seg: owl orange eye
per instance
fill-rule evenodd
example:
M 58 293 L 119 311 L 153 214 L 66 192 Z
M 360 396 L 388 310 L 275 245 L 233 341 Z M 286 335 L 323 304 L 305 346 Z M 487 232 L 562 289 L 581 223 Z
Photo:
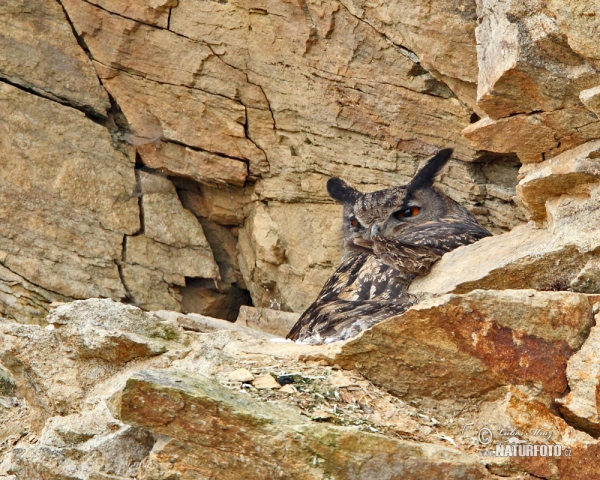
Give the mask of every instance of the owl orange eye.
M 420 210 L 420 207 L 416 206 L 412 206 L 401 211 L 394 212 L 394 216 L 399 219 L 402 218 L 408 218 L 413 217 L 419 214 Z
M 350 221 L 351 226 L 355 228 L 360 226 L 360 222 L 355 218 L 352 218 Z

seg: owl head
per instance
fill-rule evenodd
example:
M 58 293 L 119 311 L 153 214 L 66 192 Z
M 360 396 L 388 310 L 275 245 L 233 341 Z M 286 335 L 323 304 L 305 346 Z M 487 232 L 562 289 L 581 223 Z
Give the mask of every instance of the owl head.
M 360 252 L 376 237 L 382 237 L 390 239 L 400 238 L 406 233 L 426 224 L 430 227 L 437 222 L 450 221 L 464 221 L 477 223 L 473 216 L 463 207 L 433 186 L 435 178 L 452 155 L 452 149 L 443 149 L 428 161 L 424 167 L 420 169 L 411 181 L 406 185 L 369 193 L 360 192 L 339 178 L 331 178 L 326 185 L 330 196 L 344 206 L 343 237 L 345 253 Z

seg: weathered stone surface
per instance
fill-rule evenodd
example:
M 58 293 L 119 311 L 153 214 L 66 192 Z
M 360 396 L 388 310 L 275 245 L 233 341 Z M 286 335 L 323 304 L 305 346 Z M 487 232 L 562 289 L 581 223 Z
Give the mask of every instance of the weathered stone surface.
M 224 225 L 243 225 L 256 201 L 296 203 L 287 210 L 303 211 L 305 203 L 320 218 L 301 232 L 306 239 L 321 236 L 322 224 L 329 221 L 325 184 L 330 175 L 341 175 L 367 189 L 396 185 L 413 175 L 418 161 L 443 146 L 454 146 L 459 159 L 470 161 L 477 156 L 458 132 L 470 122 L 471 113 L 438 78 L 446 82 L 472 107 L 474 95 L 475 63 L 473 35 L 475 17 L 474 4 L 438 2 L 418 11 L 418 18 L 429 17 L 426 27 L 415 19 L 398 22 L 389 15 L 403 19 L 415 8 L 404 1 L 380 8 L 356 3 L 342 5 L 332 0 L 322 4 L 264 6 L 266 14 L 246 2 L 214 5 L 201 2 L 140 1 L 125 5 L 118 0 L 66 0 L 62 3 L 114 102 L 113 115 L 122 135 L 138 147 L 139 158 L 148 167 L 210 184 L 222 182 L 234 185 L 221 188 L 205 184 L 199 192 L 183 188 L 181 201 L 196 214 Z M 162 268 L 169 257 L 157 254 L 154 266 L 149 258 L 122 266 L 122 276 L 127 279 L 128 298 L 145 307 L 179 309 L 180 294 L 188 308 L 212 314 L 223 309 L 198 305 L 231 305 L 230 296 L 248 287 L 257 306 L 277 306 L 298 311 L 305 309 L 337 262 L 338 250 L 328 248 L 322 258 L 308 265 L 297 253 L 306 245 L 289 246 L 290 259 L 284 258 L 276 270 L 261 264 L 258 270 L 246 244 L 241 266 L 217 260 L 220 268 L 236 275 L 235 283 L 231 274 L 215 290 L 193 285 L 178 292 L 175 283 L 162 280 L 161 275 L 182 275 Z M 479 167 L 456 164 L 442 182 L 455 199 L 469 203 L 490 229 L 506 229 L 521 222 L 511 196 L 481 176 Z M 296 226 L 288 227 L 286 216 L 271 215 L 283 239 L 295 244 Z M 308 293 L 299 299 L 302 281 L 308 286 Z M 490 189 L 472 185 L 483 180 Z M 153 289 L 159 301 L 143 290 Z
M 488 448 L 501 444 L 514 446 L 523 443 L 538 445 L 561 445 L 561 456 L 551 457 L 540 455 L 536 457 L 518 456 L 510 458 L 496 459 L 501 461 L 488 464 L 487 468 L 492 472 L 500 474 L 501 468 L 500 462 L 504 461 L 508 471 L 518 470 L 542 478 L 553 478 L 574 480 L 580 478 L 597 477 L 597 471 L 590 466 L 596 464 L 598 456 L 598 442 L 589 435 L 568 425 L 562 418 L 551 412 L 551 407 L 529 395 L 520 389 L 510 388 L 500 402 L 492 402 L 485 413 L 492 416 L 498 423 L 490 425 L 494 433 L 494 442 Z M 488 417 L 483 415 L 479 421 L 483 424 L 489 425 L 486 421 Z
M 173 290 L 173 285 L 185 286 L 185 277 L 218 278 L 219 272 L 207 240 L 200 224 L 193 214 L 184 208 L 179 200 L 174 186 L 169 180 L 157 174 L 139 171 L 144 222 L 143 232 L 137 235 L 126 237 L 123 276 L 128 292 L 139 306 L 149 309 L 169 308 L 180 311 L 178 292 Z M 151 298 L 154 291 L 162 291 L 162 299 Z
M 160 319 L 167 322 L 174 322 L 185 330 L 202 333 L 208 333 L 224 331 L 231 332 L 240 332 L 250 338 L 270 339 L 274 337 L 267 333 L 252 329 L 224 320 L 205 316 L 193 313 L 187 314 L 183 314 L 171 311 L 156 311 L 152 313 Z
M 97 115 L 105 116 L 109 106 L 108 96 L 100 84 L 89 59 L 72 34 L 72 30 L 59 3 L 51 0 L 6 0 L 0 8 L 0 77 L 14 84 L 30 89 L 43 96 L 84 109 Z
M 600 118 L 600 86 L 598 86 L 593 88 L 581 91 L 580 95 L 580 99 L 584 106 L 594 113 L 598 117 Z
M 0 322 L 0 361 L 12 373 L 21 395 L 25 397 L 33 412 L 32 431 L 39 431 L 47 418 L 56 415 L 65 415 L 78 412 L 86 395 L 101 383 L 112 375 L 127 368 L 129 361 L 155 357 L 166 351 L 166 345 L 179 338 L 178 328 L 167 322 L 161 322 L 138 309 L 108 300 L 93 299 L 61 305 L 47 317 L 48 326 L 24 325 L 9 321 Z
M 122 268 L 122 276 L 124 284 L 127 286 L 127 294 L 130 300 L 138 306 L 147 310 L 157 310 L 167 308 L 176 311 L 181 310 L 181 287 L 185 286 L 185 278 L 180 275 L 166 275 L 162 272 L 158 270 L 138 265 L 125 264 Z
M 167 174 L 187 177 L 199 182 L 211 184 L 220 183 L 243 186 L 247 176 L 247 165 L 243 162 L 205 152 L 193 150 L 176 144 L 159 141 L 140 146 L 137 150 L 146 166 Z
M 229 66 L 219 64 L 222 82 L 234 80 L 233 93 L 225 95 L 195 80 L 213 72 L 203 72 L 205 61 L 216 55 L 208 46 L 165 29 L 154 28 L 110 13 L 80 0 L 65 0 L 64 4 L 78 32 L 87 44 L 105 86 L 116 99 L 126 116 L 138 144 L 163 139 L 171 140 L 207 151 L 250 161 L 255 173 L 268 170 L 264 153 L 246 136 L 245 129 L 247 122 L 245 104 L 238 102 L 235 81 L 239 74 Z M 244 87 L 253 91 L 246 95 L 249 104 L 257 88 L 244 83 Z
M 208 477 L 218 474 L 220 478 L 322 478 L 325 474 L 348 479 L 400 477 L 409 479 L 420 478 L 425 474 L 434 478 L 490 478 L 484 469 L 474 458 L 449 448 L 431 445 L 426 446 L 359 431 L 353 428 L 313 425 L 287 406 L 248 401 L 247 396 L 228 391 L 207 379 L 172 370 L 168 371 L 147 370 L 137 373 L 128 380 L 120 397 L 119 415 L 122 421 L 171 437 L 155 447 L 148 463 L 144 464 L 143 474 L 160 474 L 159 478 L 165 478 L 169 471 L 184 469 Z M 217 451 L 227 449 L 227 455 L 219 455 Z M 244 461 L 247 456 L 252 456 L 252 462 Z
M 249 193 L 241 188 L 221 185 L 217 186 L 213 186 L 201 185 L 190 188 L 189 184 L 183 185 L 177 181 L 181 201 L 185 208 L 189 210 L 199 217 L 203 217 L 224 226 L 240 226 L 244 224 L 246 206 L 250 202 Z
M 155 241 L 144 235 L 126 237 L 126 259 L 129 263 L 157 269 L 167 274 L 195 277 L 211 278 L 217 276 L 214 261 L 206 249 L 190 248 L 190 246 L 180 248 Z
M 373 382 L 406 399 L 425 397 L 443 398 L 468 397 L 481 394 L 506 384 L 534 386 L 542 391 L 556 395 L 562 393 L 567 387 L 565 371 L 568 358 L 583 342 L 593 323 L 592 306 L 586 295 L 560 292 L 537 292 L 533 290 L 509 290 L 505 291 L 475 291 L 465 295 L 447 295 L 418 304 L 401 316 L 387 319 L 342 345 L 331 361 L 346 369 L 356 369 Z
M 270 333 L 284 338 L 299 318 L 301 314 L 263 308 L 256 308 L 248 306 L 241 306 L 239 315 L 235 323 L 245 326 Z
M 0 108 L 3 113 L 3 121 L 0 125 L 0 150 L 2 154 L 0 192 L 0 216 L 3 220 L 0 229 L 0 249 L 4 269 L 2 314 L 27 321 L 43 317 L 51 300 L 104 296 L 119 299 L 126 295 L 115 263 L 121 259 L 123 235 L 136 232 L 140 226 L 132 159 L 114 150 L 108 132 L 76 110 L 24 92 L 6 84 L 0 84 Z
M 49 420 L 41 434 L 39 444 L 35 446 L 15 448 L 4 462 L 7 473 L 16 475 L 16 479 L 47 480 L 72 479 L 101 479 L 132 478 L 138 473 L 141 461 L 147 456 L 154 443 L 154 438 L 149 432 L 123 424 L 112 417 L 104 405 L 83 414 L 75 414 L 62 417 L 54 417 Z
M 567 40 L 553 17 L 546 14 L 543 9 L 544 4 L 541 0 L 509 1 L 478 0 L 478 15 L 480 23 L 476 30 L 478 49 L 479 73 L 477 103 L 490 117 L 496 119 L 516 114 L 537 111 L 552 111 L 578 105 L 580 91 L 596 85 L 600 79 L 597 71 L 568 46 Z
M 466 62 L 454 60 L 468 58 L 470 66 L 476 66 L 473 37 L 468 40 L 472 47 L 469 53 L 462 42 L 445 44 L 453 53 L 432 49 L 432 36 L 437 47 L 443 36 L 466 38 L 475 26 L 474 5 L 453 5 L 448 9 L 444 2 L 418 10 L 411 4 L 399 2 L 383 6 L 348 2 L 344 7 L 332 1 L 317 5 L 309 2 L 305 8 L 289 4 L 265 5 L 259 8 L 267 14 L 258 14 L 255 5 L 244 2 L 215 5 L 193 1 L 183 3 L 171 12 L 171 29 L 181 34 L 219 47 L 214 50 L 225 62 L 247 73 L 250 82 L 260 85 L 268 100 L 276 131 L 273 138 L 254 139 L 267 153 L 272 171 L 293 176 L 316 171 L 294 161 L 296 156 L 307 159 L 301 163 L 318 164 L 318 172 L 334 173 L 344 163 L 346 174 L 364 181 L 364 171 L 358 169 L 368 156 L 370 167 L 381 171 L 380 180 L 393 178 L 387 172 L 402 172 L 404 166 L 415 165 L 405 154 L 426 155 L 427 145 L 436 144 L 441 138 L 413 138 L 410 132 L 444 131 L 444 143 L 456 146 L 458 158 L 471 158 L 473 154 L 453 132 L 448 131 L 446 119 L 460 117 L 468 121 L 444 84 L 435 81 L 425 69 L 416 63 L 417 57 L 404 49 L 398 49 L 386 42 L 370 25 L 386 23 L 385 34 L 394 37 L 387 31 L 399 27 L 407 34 L 398 43 L 404 45 L 418 37 L 422 47 L 418 53 L 445 64 L 437 69 L 449 77 L 455 77 L 449 69 L 461 70 L 460 77 L 475 81 L 476 68 L 462 67 Z M 415 12 L 428 18 L 427 27 L 413 28 Z M 438 119 L 446 125 L 440 129 L 432 126 Z M 416 109 L 410 108 L 418 98 L 422 107 Z M 312 95 L 299 97 L 296 93 L 310 91 Z M 398 147 L 400 154 L 388 149 L 386 145 Z M 426 115 L 425 110 L 435 110 L 436 115 Z M 395 65 L 391 76 L 386 65 Z M 409 17 L 412 26 L 402 25 Z M 382 142 L 373 142 L 370 138 L 379 138 Z M 282 65 L 294 65 L 290 70 Z
M 257 377 L 253 380 L 252 384 L 255 388 L 260 390 L 263 389 L 277 389 L 282 388 L 273 377 L 273 376 L 269 374 L 265 374 Z
M 444 0 L 429 2 L 411 2 L 404 0 L 392 2 L 368 2 L 361 0 L 350 0 L 341 3 L 353 14 L 382 33 L 397 45 L 402 45 L 412 52 L 405 52 L 410 58 L 413 51 L 421 64 L 435 76 L 445 82 L 461 100 L 472 108 L 475 103 L 475 96 L 477 76 L 477 62 L 474 33 L 477 17 L 474 3 L 466 1 L 448 2 Z
M 594 146 L 599 140 L 597 6 L 588 0 L 545 1 L 431 0 L 274 2 L 175 0 L 62 0 L 57 4 L 36 0 L 30 5 L 10 0 L 1 7 L 0 79 L 20 88 L 0 85 L 0 313 L 35 325 L 0 322 L 0 478 L 72 480 L 222 478 L 482 478 L 491 477 L 595 478 L 600 450 L 597 441 L 572 426 L 598 434 L 595 327 L 583 348 L 597 296 L 566 292 L 476 291 L 472 289 L 534 288 L 600 292 L 599 198 Z M 50 302 L 97 296 L 126 299 L 145 308 L 195 311 L 233 319 L 250 291 L 254 305 L 301 311 L 309 304 L 338 263 L 341 210 L 326 194 L 326 181 L 337 175 L 368 192 L 405 183 L 423 159 L 442 147 L 454 147 L 456 156 L 439 178 L 439 187 L 472 211 L 493 232 L 513 231 L 448 254 L 413 290 L 422 295 L 472 292 L 429 300 L 399 319 L 390 319 L 352 341 L 317 348 L 274 339 L 272 334 L 205 316 L 161 311 L 151 315 L 104 300 L 63 306 L 44 320 Z M 472 437 L 486 424 L 543 430 L 573 450 L 573 458 L 491 461 L 471 454 L 479 448 Z M 256 388 L 242 379 L 266 378 L 286 388 Z M 353 367 L 394 393 L 412 399 L 406 404 L 344 365 Z M 113 416 L 127 412 L 144 426 L 127 426 Z M 556 398 L 566 392 L 567 379 L 571 390 L 561 403 L 563 418 L 554 415 Z M 544 229 L 526 225 L 516 202 Z M 92 66 L 112 96 L 110 106 Z M 479 59 L 475 55 L 475 31 L 478 21 Z M 242 368 L 250 375 L 229 377 Z M 297 315 L 276 311 L 279 318 Z
M 546 201 L 551 198 L 555 198 L 564 195 L 574 196 L 589 194 L 589 185 L 600 181 L 600 162 L 594 157 L 600 153 L 600 141 L 596 140 L 582 145 L 557 156 L 533 167 L 524 173 L 524 177 L 517 186 L 516 190 L 522 203 L 527 210 L 529 219 L 539 222 L 546 218 Z
M 170 9 L 177 6 L 179 0 L 137 0 L 133 1 L 125 0 L 92 0 L 89 2 L 106 10 L 128 18 L 133 19 L 145 24 L 155 25 L 162 28 L 168 28 L 168 20 Z
M 239 234 L 240 266 L 245 282 L 248 286 L 255 305 L 264 305 L 270 308 L 288 310 L 299 312 L 308 307 L 335 268 L 331 258 L 339 257 L 341 250 L 339 235 L 341 218 L 338 205 L 267 204 L 258 203 Z M 320 249 L 311 248 L 316 243 L 320 245 Z M 302 284 L 302 291 L 294 286 Z
M 600 436 L 600 327 L 594 326 L 591 331 L 589 336 L 582 348 L 572 356 L 568 363 L 567 375 L 570 391 L 566 397 L 557 400 L 561 412 L 570 424 L 579 429 L 588 432 L 596 437 Z
M 515 152 L 524 163 L 539 162 L 543 160 L 542 154 L 546 154 L 546 159 L 600 137 L 600 123 L 595 115 L 585 108 L 577 106 L 560 110 L 529 115 L 517 115 L 497 120 L 485 118 L 469 126 L 463 130 L 463 135 L 470 140 L 473 147 L 479 149 L 502 153 Z
M 219 269 L 221 281 L 225 284 L 229 285 L 236 284 L 242 288 L 247 288 L 239 267 L 236 230 L 222 226 L 206 218 L 199 217 L 199 221 L 203 229 L 203 231 L 211 247 L 212 252 Z
M 250 372 L 246 369 L 238 369 L 228 374 L 228 379 L 233 381 L 246 382 L 250 382 L 254 380 L 255 376 Z
M 134 134 L 139 140 L 133 139 L 134 143 L 142 144 L 162 139 L 178 142 L 198 149 L 248 161 L 260 165 L 264 162 L 264 153 L 246 138 L 244 127 L 246 115 L 244 106 L 221 96 L 209 94 L 197 89 L 192 89 L 155 82 L 114 70 L 101 69 L 101 78 L 109 93 L 117 98 Z M 173 97 L 179 98 L 180 102 L 172 102 Z
M 570 287 L 575 291 L 594 294 L 600 292 L 600 278 L 598 274 L 600 271 L 600 258 L 591 258 L 583 267 L 576 277 L 572 281 L 571 279 Z
M 551 13 L 556 17 L 557 22 L 561 29 L 567 37 L 571 48 L 594 64 L 598 68 L 600 68 L 600 59 L 598 34 L 600 31 L 600 6 L 593 0 L 550 0 L 546 2 L 546 6 Z

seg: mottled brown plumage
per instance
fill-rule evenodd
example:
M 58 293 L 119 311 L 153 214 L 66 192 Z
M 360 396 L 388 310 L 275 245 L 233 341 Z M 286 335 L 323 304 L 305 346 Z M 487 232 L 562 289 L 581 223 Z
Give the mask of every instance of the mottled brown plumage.
M 338 178 L 331 178 L 328 183 L 329 195 L 344 205 L 343 242 L 344 254 L 340 266 L 326 283 L 315 302 L 306 310 L 288 335 L 289 339 L 312 343 L 323 343 L 348 338 L 392 315 L 403 313 L 417 301 L 407 290 L 414 278 L 428 273 L 433 263 L 447 252 L 490 235 L 466 209 L 432 186 L 435 177 L 451 156 L 453 150 L 445 149 L 429 160 L 408 185 L 369 193 L 361 193 Z

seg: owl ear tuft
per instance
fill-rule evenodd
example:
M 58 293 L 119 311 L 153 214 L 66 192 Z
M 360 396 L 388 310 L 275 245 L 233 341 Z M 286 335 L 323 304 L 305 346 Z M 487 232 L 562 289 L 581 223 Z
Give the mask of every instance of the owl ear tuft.
M 407 196 L 409 196 L 412 192 L 429 188 L 433 185 L 436 177 L 452 155 L 453 151 L 452 149 L 442 149 L 435 156 L 431 158 L 423 168 L 421 168 L 407 186 Z
M 341 179 L 336 177 L 330 178 L 327 183 L 327 189 L 330 196 L 334 199 L 341 203 L 353 203 L 356 199 L 359 193 L 358 191 Z

